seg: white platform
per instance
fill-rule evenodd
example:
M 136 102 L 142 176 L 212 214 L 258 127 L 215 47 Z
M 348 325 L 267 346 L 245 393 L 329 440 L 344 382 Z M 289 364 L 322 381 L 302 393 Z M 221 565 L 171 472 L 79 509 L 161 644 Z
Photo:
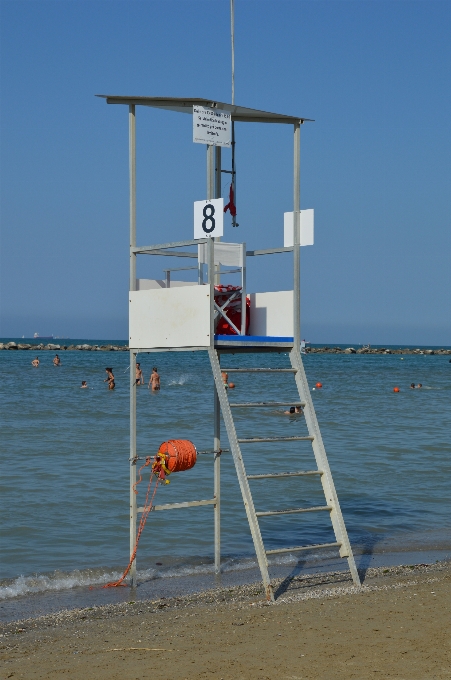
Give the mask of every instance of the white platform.
M 186 347 L 206 348 L 210 346 L 210 289 L 208 285 L 190 285 L 171 288 L 161 287 L 153 280 L 152 287 L 129 292 L 129 345 L 131 349 L 181 348 Z M 279 291 L 276 292 L 252 293 L 248 295 L 251 302 L 249 336 L 268 337 L 293 337 L 293 291 Z

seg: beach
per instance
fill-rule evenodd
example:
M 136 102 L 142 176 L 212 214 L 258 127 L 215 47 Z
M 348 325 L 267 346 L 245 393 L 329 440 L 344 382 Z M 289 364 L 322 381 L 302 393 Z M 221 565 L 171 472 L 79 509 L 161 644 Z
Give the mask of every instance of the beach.
M 412 565 L 367 570 L 362 589 L 355 588 L 348 575 L 338 572 L 313 576 L 302 576 L 276 583 L 279 595 L 275 605 L 263 601 L 261 586 L 257 583 L 230 589 L 217 589 L 180 598 L 152 600 L 74 610 L 9 624 L 3 627 L 1 640 L 2 678 L 100 680 L 147 678 L 154 680 L 236 679 L 257 680 L 269 679 L 306 680 L 353 678 L 395 678 L 399 680 L 430 680 L 451 678 L 449 609 L 451 589 L 451 566 L 448 561 L 432 565 Z

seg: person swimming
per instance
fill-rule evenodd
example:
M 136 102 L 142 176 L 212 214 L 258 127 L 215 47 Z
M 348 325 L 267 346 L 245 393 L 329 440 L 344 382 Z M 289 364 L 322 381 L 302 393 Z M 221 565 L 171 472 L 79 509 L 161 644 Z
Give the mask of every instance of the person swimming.
M 140 363 L 136 362 L 135 385 L 144 384 L 143 372 L 141 368 L 140 367 Z
M 415 389 L 415 383 L 411 383 L 410 386 L 411 389 Z
M 39 366 L 40 362 L 38 357 L 37 357 L 31 362 L 32 366 L 37 367 Z
M 159 373 L 158 375 L 157 367 L 153 367 L 152 372 L 149 379 L 148 388 L 152 388 L 152 391 L 159 391 L 161 387 L 160 378 Z
M 87 381 L 82 381 L 82 383 L 80 387 L 81 388 L 88 388 Z
M 108 367 L 105 369 L 107 373 L 107 377 L 104 381 L 104 382 L 108 382 L 108 389 L 110 390 L 114 390 L 115 388 L 115 381 L 113 372 L 111 366 L 109 369 Z
M 60 366 L 61 365 L 61 361 L 58 355 L 56 354 L 53 360 L 53 364 L 56 366 Z
M 303 411 L 301 406 L 299 405 L 295 405 L 297 406 L 291 406 L 289 410 L 285 411 L 284 410 L 284 414 L 291 415 L 303 415 Z

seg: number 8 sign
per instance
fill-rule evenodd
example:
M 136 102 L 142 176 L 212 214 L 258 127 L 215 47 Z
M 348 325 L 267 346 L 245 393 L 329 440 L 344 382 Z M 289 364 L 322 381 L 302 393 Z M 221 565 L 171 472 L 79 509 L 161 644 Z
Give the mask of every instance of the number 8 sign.
M 204 238 L 208 236 L 215 237 L 223 236 L 223 232 L 224 198 L 199 201 L 194 202 L 194 239 Z

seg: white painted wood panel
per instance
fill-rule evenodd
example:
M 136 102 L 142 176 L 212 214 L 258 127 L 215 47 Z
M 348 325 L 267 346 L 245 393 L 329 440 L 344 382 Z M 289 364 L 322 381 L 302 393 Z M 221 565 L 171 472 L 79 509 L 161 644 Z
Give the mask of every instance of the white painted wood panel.
M 184 287 L 134 291 L 129 291 L 129 342 L 130 348 L 137 349 L 141 348 L 200 347 L 208 347 L 210 342 L 210 311 L 209 286 L 190 286 Z
M 293 337 L 293 291 L 279 291 L 277 292 L 251 293 L 250 298 L 251 302 L 249 335 L 256 336 L 262 336 Z
M 300 245 L 305 246 L 314 245 L 314 209 L 308 209 L 306 210 L 302 210 L 300 216 Z M 288 212 L 284 214 L 284 247 L 292 247 L 294 242 L 293 236 L 294 224 L 294 212 Z

